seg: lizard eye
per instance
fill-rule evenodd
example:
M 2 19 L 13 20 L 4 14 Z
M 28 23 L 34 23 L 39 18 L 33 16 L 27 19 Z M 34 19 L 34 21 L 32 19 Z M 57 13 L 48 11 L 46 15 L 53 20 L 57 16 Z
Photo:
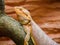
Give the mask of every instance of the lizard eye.
M 23 9 L 18 9 L 21 10 Z

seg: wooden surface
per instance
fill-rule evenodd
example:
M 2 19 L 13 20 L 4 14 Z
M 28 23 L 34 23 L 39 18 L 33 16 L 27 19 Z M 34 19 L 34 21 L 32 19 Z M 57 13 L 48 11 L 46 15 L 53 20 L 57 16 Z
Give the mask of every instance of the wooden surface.
M 18 6 L 22 6 L 29 10 L 31 13 L 32 18 L 33 18 L 38 25 L 46 32 L 48 36 L 49 36 L 55 41 L 58 43 L 60 43 L 60 5 L 59 1 L 51 1 L 51 2 L 43 0 L 32 0 L 34 1 L 30 0 L 5 0 L 5 11 L 7 15 L 8 13 L 8 15 L 13 17 L 13 18 L 17 20 L 17 16 L 14 11 L 14 8 L 12 7 Z M 0 45 L 15 45 L 15 44 L 11 39 L 7 38 L 0 38 Z

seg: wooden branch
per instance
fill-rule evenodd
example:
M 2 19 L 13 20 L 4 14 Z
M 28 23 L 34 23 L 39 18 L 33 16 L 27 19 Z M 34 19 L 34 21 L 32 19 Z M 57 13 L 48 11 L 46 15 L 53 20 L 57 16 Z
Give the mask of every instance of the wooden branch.
M 45 34 L 45 33 L 36 23 L 32 20 L 31 19 L 32 28 L 33 28 L 32 32 L 31 36 L 32 35 L 36 43 L 36 45 L 60 45 L 58 44 Z
M 17 21 L 10 17 L 5 15 L 6 14 L 0 14 L 0 38 L 2 36 L 6 36 L 11 38 L 17 45 L 24 45 L 24 40 L 26 33 L 25 35 L 24 29 L 21 24 L 17 22 Z M 29 45 L 33 45 L 33 42 L 31 40 L 30 38 Z
M 0 16 L 0 27 L 1 25 L 3 30 L 0 30 L 0 36 L 7 36 L 11 38 L 17 45 L 24 45 L 25 31 L 24 33 L 23 28 L 17 21 L 10 17 L 6 16 L 2 16 L 1 18 Z M 5 14 L 4 13 L 4 15 L 5 15 Z

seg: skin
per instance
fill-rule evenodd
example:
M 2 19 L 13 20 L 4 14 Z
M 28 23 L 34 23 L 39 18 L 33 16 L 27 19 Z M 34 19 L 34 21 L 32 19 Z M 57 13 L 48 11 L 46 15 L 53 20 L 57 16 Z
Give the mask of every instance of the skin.
M 28 11 L 22 7 L 16 7 L 14 9 L 17 14 L 18 18 L 18 21 L 23 25 L 24 29 L 27 34 L 26 34 L 25 41 L 24 41 L 24 45 L 29 45 L 28 42 L 30 38 L 30 33 L 31 33 L 32 27 L 31 27 L 31 20 L 30 20 L 30 17 L 27 14 L 29 14 Z M 24 12 L 24 11 L 26 11 Z M 26 14 L 27 13 L 27 14 Z M 27 17 L 28 16 L 28 17 Z
M 25 8 L 22 7 L 15 7 L 15 10 L 18 16 L 18 18 L 21 23 L 21 20 L 23 20 L 24 23 L 25 23 L 25 24 L 23 24 L 23 27 L 25 27 L 26 31 L 25 31 L 27 34 L 26 37 L 29 37 L 24 40 L 28 40 L 30 36 L 31 36 L 32 39 L 34 43 L 34 45 L 60 45 L 51 39 L 50 37 L 45 34 L 45 32 L 33 20 L 30 15 L 29 11 L 26 10 Z M 29 25 L 29 20 L 30 20 L 30 25 Z M 27 23 L 25 22 L 27 20 Z M 21 19 L 22 17 L 23 19 Z M 32 27 L 30 28 L 30 26 Z M 32 34 L 30 35 L 30 33 Z M 29 36 L 27 36 L 29 34 Z M 20 15 L 20 14 L 22 14 Z M 27 24 L 25 25 L 25 24 Z M 27 28 L 29 28 L 27 29 Z M 25 20 L 26 19 L 26 20 Z M 31 29 L 31 30 L 30 30 Z M 28 41 L 27 41 L 28 42 Z

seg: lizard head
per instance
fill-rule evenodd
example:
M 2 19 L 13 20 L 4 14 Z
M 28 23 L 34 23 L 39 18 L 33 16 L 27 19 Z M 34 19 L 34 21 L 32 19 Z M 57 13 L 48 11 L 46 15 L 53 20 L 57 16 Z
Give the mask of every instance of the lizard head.
M 31 19 L 30 12 L 26 9 L 22 7 L 14 7 L 14 9 L 18 17 L 18 21 L 19 20 L 21 24 L 25 24 L 29 23 Z

